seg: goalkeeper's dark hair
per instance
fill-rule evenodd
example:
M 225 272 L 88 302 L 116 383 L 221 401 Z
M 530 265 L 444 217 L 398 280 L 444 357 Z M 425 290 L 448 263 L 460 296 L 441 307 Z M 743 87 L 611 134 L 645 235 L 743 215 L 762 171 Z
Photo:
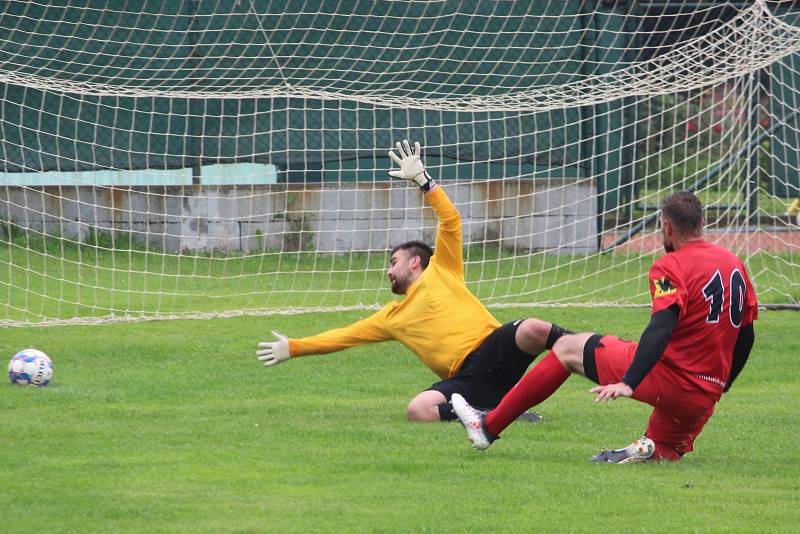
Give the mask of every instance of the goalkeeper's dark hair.
M 423 269 L 427 268 L 428 265 L 433 254 L 433 250 L 430 246 L 423 242 L 415 240 L 396 245 L 391 251 L 390 256 L 399 250 L 405 250 L 409 252 L 409 257 L 418 256 L 420 257 L 420 263 Z
M 668 219 L 682 233 L 694 235 L 698 235 L 702 232 L 703 214 L 703 206 L 699 199 L 692 193 L 686 191 L 682 191 L 671 194 L 662 201 L 661 208 L 662 216 Z

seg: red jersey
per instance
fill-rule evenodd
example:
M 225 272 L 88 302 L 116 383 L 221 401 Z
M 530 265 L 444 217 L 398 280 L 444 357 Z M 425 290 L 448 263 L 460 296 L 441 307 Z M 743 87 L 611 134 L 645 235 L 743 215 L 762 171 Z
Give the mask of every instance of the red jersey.
M 649 276 L 653 315 L 676 304 L 681 308 L 677 324 L 660 360 L 665 364 L 684 373 L 687 379 L 709 393 L 719 396 L 729 378 L 733 352 L 740 328 L 752 323 L 757 317 L 756 295 L 743 263 L 730 251 L 705 241 L 693 241 L 657 260 L 650 269 Z

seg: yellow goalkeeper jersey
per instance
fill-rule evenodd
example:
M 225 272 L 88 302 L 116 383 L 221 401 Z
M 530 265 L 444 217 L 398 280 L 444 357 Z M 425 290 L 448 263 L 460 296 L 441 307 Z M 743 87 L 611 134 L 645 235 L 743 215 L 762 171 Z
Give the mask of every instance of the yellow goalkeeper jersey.
M 457 210 L 440 186 L 424 196 L 438 215 L 439 225 L 434 253 L 428 266 L 414 283 L 409 287 L 403 300 L 393 301 L 371 316 L 350 325 L 303 338 L 289 340 L 291 356 L 327 353 L 366 343 L 397 340 L 411 350 L 433 371 L 441 378 L 451 377 L 458 371 L 467 355 L 477 347 L 500 324 L 468 289 L 465 284 L 463 260 L 461 219 Z

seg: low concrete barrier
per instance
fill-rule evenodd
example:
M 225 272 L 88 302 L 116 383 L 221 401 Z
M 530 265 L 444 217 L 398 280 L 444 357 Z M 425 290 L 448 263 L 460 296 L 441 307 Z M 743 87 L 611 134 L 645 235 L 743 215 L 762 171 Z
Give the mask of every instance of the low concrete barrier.
M 437 223 L 433 210 L 424 205 L 423 195 L 415 188 L 396 182 L 364 183 L 335 184 L 275 184 L 271 185 L 108 187 L 70 186 L 0 188 L 0 218 L 21 228 L 85 241 L 91 232 L 129 233 L 134 241 L 146 244 L 149 249 L 167 252 L 208 251 L 306 250 L 327 253 L 341 253 L 353 250 L 386 250 L 401 242 L 417 238 L 433 244 Z M 440 182 L 461 213 L 465 244 L 482 244 L 516 250 L 543 250 L 565 254 L 583 254 L 597 252 L 597 222 L 594 185 L 591 180 L 505 180 L 500 181 Z

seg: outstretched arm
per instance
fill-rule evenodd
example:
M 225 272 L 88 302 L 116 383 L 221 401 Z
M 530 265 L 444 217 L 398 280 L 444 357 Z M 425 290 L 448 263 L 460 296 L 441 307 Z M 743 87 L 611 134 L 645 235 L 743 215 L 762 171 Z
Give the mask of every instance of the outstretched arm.
M 463 265 L 462 236 L 461 219 L 458 211 L 443 190 L 437 186 L 425 169 L 420 157 L 421 148 L 419 142 L 415 143 L 413 151 L 407 140 L 402 143 L 398 142 L 396 151 L 390 151 L 389 156 L 401 169 L 389 171 L 390 176 L 415 182 L 425 194 L 426 200 L 436 213 L 439 220 L 439 225 L 435 247 L 435 253 L 432 261 L 463 278 L 464 274 Z
M 679 315 L 679 306 L 674 304 L 670 307 L 652 315 L 650 322 L 641 335 L 633 361 L 623 377 L 621 382 L 592 388 L 590 391 L 597 394 L 595 401 L 601 402 L 620 397 L 631 397 L 635 389 L 655 365 L 663 353 L 671 337 Z
M 386 341 L 393 338 L 385 329 L 385 317 L 387 309 L 385 308 L 371 316 L 345 327 L 329 330 L 316 335 L 303 338 L 291 339 L 273 330 L 272 333 L 277 337 L 275 341 L 259 343 L 259 349 L 256 353 L 257 358 L 268 367 L 297 356 L 335 352 L 347 348 L 372 342 Z

